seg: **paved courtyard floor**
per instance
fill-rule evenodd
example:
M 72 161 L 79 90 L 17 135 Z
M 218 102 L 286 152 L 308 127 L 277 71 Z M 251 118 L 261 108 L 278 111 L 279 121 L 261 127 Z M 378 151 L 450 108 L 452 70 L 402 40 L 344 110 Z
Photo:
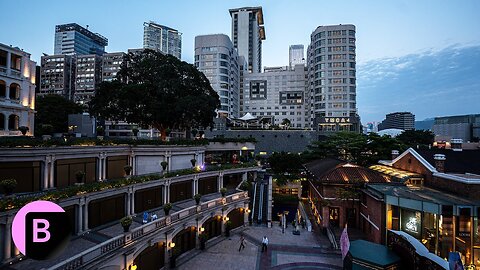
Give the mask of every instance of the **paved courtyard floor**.
M 338 251 L 330 250 L 330 244 L 326 238 L 314 232 L 309 232 L 301 228 L 301 235 L 293 235 L 291 226 L 283 233 L 277 222 L 272 228 L 262 227 L 248 227 L 243 228 L 230 237 L 213 245 L 181 265 L 177 268 L 181 270 L 200 269 L 216 270 L 233 269 L 255 269 L 259 270 L 268 269 L 282 270 L 307 269 L 342 269 L 342 265 L 341 256 Z M 266 252 L 261 252 L 261 241 L 263 236 L 267 236 L 269 240 L 269 245 Z M 245 249 L 239 252 L 238 250 L 240 243 L 240 234 L 245 235 L 247 244 Z

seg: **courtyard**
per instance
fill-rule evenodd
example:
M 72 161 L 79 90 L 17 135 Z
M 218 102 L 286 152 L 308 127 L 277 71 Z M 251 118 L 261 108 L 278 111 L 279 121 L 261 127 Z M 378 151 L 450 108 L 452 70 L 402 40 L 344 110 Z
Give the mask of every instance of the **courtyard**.
M 290 225 L 283 234 L 279 223 L 274 223 L 272 228 L 251 226 L 248 226 L 238 230 L 228 238 L 220 239 L 208 246 L 206 250 L 187 260 L 180 263 L 177 268 L 181 270 L 196 269 L 207 269 L 212 270 L 229 269 L 233 270 L 248 269 L 319 269 L 342 269 L 342 262 L 340 253 L 330 249 L 330 243 L 326 237 L 316 232 L 309 232 L 305 229 L 300 229 L 300 235 L 293 235 L 293 229 Z M 267 236 L 269 240 L 268 248 L 266 252 L 261 252 L 261 243 L 263 236 Z M 240 244 L 240 236 L 242 233 L 245 237 L 246 241 L 246 247 L 242 251 L 238 251 Z

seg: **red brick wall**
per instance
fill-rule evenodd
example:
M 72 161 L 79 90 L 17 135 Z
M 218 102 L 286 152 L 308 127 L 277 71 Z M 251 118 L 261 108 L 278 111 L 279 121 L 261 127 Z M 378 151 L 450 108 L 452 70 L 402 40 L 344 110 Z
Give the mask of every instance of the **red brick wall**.
M 361 195 L 364 196 L 364 201 L 366 198 L 366 205 L 360 205 L 360 211 L 365 217 L 369 217 L 371 222 L 373 222 L 381 230 L 378 230 L 374 227 L 360 215 L 360 227 L 364 232 L 366 236 L 368 241 L 375 242 L 375 243 L 384 244 L 385 240 L 385 229 L 386 225 L 385 220 L 386 220 L 385 205 L 383 201 L 378 201 L 364 193 Z
M 432 181 L 432 173 L 419 161 L 418 161 L 412 154 L 408 153 L 406 155 L 392 165 L 392 167 L 416 173 L 421 174 L 424 176 L 424 182 L 426 186 L 430 185 Z
M 472 199 L 476 199 L 480 198 L 480 186 L 472 184 L 471 185 L 455 181 L 434 176 L 431 185 L 433 188 L 445 191 L 459 196 L 466 197 Z

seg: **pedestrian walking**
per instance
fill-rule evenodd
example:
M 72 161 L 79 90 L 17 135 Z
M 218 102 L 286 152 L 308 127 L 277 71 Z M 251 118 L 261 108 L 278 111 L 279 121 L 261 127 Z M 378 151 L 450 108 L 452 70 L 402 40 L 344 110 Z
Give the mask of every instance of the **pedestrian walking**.
M 268 241 L 268 239 L 265 235 L 262 240 L 262 252 L 267 251 Z
M 245 239 L 243 235 L 241 235 L 240 240 L 240 244 L 238 252 L 239 250 L 239 252 L 243 249 L 245 249 Z

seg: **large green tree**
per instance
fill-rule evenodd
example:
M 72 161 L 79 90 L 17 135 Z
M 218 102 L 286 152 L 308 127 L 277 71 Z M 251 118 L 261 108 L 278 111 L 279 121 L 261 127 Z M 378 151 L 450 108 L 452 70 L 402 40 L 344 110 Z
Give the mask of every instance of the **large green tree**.
M 349 132 L 339 132 L 325 138 L 312 144 L 307 152 L 303 156 L 307 159 L 320 159 L 329 157 L 355 163 L 364 166 L 375 164 L 382 159 L 390 159 L 392 150 L 404 151 L 405 147 L 400 141 L 387 135 L 381 136 L 374 133 L 370 133 L 367 135 Z
M 434 133 L 428 130 L 406 130 L 400 134 L 395 138 L 407 146 L 416 148 L 417 146 L 422 147 L 428 147 L 428 145 L 432 145 L 434 141 L 434 137 L 435 137 Z
M 101 84 L 95 96 L 90 103 L 90 112 L 100 119 L 107 119 L 117 121 L 126 121 L 130 123 L 137 123 L 143 126 L 152 126 L 160 131 L 164 140 L 167 129 L 177 129 L 189 131 L 193 127 L 205 127 L 212 126 L 213 119 L 216 115 L 216 110 L 220 105 L 219 96 L 212 88 L 207 78 L 191 64 L 181 61 L 170 55 L 166 55 L 150 50 L 145 50 L 140 53 L 131 53 L 126 56 L 121 69 L 113 82 L 105 82 Z
M 270 156 L 269 155 L 268 161 L 273 172 L 278 174 L 287 172 L 290 173 L 297 173 L 301 168 L 302 170 L 302 159 L 300 155 L 291 153 L 281 152 L 279 153 L 275 153 Z
M 52 94 L 50 95 L 41 96 L 36 98 L 35 133 L 36 136 L 47 135 L 54 133 L 63 133 L 68 131 L 68 115 L 71 114 L 83 113 L 83 107 L 59 95 Z

